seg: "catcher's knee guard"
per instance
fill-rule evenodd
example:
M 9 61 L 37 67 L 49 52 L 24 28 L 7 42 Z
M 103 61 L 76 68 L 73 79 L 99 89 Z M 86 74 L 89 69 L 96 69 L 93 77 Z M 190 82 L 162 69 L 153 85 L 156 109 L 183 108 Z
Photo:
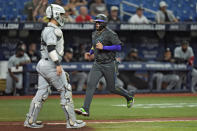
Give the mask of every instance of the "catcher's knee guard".
M 35 123 L 37 118 L 38 114 L 40 111 L 44 102 L 48 97 L 49 93 L 49 89 L 47 88 L 43 89 L 41 89 L 37 91 L 36 95 L 33 99 L 30 105 L 29 113 L 27 115 L 26 122 L 27 120 L 29 124 Z
M 72 89 L 70 84 L 67 84 L 67 85 L 64 90 L 61 91 L 61 97 L 60 95 L 61 99 L 61 103 L 60 103 L 65 114 L 67 122 L 71 123 L 70 124 L 70 125 L 74 125 L 74 124 L 76 120 L 76 118 L 74 110 L 74 106 L 72 98 Z

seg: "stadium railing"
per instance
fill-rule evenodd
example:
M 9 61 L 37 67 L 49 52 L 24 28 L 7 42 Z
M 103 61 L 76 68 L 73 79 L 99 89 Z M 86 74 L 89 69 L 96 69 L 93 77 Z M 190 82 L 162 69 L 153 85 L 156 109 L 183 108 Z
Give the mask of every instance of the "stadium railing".
M 183 64 L 175 64 L 159 62 L 123 62 L 118 66 L 120 71 L 126 70 L 127 71 L 142 71 L 147 72 L 148 76 L 148 78 L 149 88 L 145 90 L 139 90 L 136 92 L 142 93 L 157 92 L 157 91 L 153 89 L 153 86 L 151 81 L 150 80 L 154 72 L 163 71 L 177 71 L 186 72 L 187 76 L 187 80 L 186 89 L 178 90 L 172 90 L 169 92 L 189 92 L 191 89 L 191 72 L 192 68 L 190 66 Z M 25 66 L 24 73 L 24 82 L 25 94 L 30 94 L 34 93 L 30 88 L 30 83 L 32 83 L 30 77 L 36 73 L 36 64 L 29 64 Z M 65 71 L 88 71 L 91 69 L 92 65 L 92 63 L 90 62 L 72 62 L 70 63 L 62 63 L 62 66 Z M 162 90 L 164 91 L 159 91 L 162 92 L 168 92 L 170 91 Z M 85 93 L 83 92 L 73 92 L 76 93 Z M 105 93 L 109 93 L 107 92 L 102 92 Z M 58 92 L 54 92 L 52 93 L 56 93 Z M 36 83 L 36 80 L 32 80 L 35 81 Z

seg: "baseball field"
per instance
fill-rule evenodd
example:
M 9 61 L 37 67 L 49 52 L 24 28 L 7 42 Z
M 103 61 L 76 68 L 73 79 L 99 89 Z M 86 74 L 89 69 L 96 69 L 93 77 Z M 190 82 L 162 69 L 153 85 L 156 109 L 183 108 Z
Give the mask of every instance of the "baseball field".
M 91 108 L 90 117 L 86 117 L 78 116 L 78 119 L 84 119 L 87 123 L 87 127 L 80 129 L 76 129 L 82 131 L 144 131 L 197 131 L 197 94 L 140 94 L 136 95 L 135 104 L 133 108 L 129 109 L 126 106 L 126 102 L 124 98 L 114 95 L 96 95 L 93 100 Z M 32 96 L 6 97 L 2 96 L 4 97 L 0 97 L 0 131 L 6 131 L 13 130 L 11 131 L 35 130 L 50 131 L 69 130 L 65 128 L 65 119 L 63 113 L 59 104 L 60 101 L 58 96 L 50 96 L 44 105 L 41 111 L 38 119 L 44 121 L 45 127 L 41 129 L 28 129 L 23 127 L 23 123 L 25 116 L 28 111 L 29 106 Z M 82 106 L 84 95 L 80 96 L 74 96 L 73 95 L 76 109 L 77 108 Z

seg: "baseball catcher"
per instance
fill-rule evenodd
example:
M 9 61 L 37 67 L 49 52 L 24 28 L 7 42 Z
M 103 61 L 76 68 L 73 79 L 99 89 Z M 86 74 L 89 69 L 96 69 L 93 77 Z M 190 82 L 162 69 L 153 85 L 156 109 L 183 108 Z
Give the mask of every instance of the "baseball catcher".
M 43 29 L 41 36 L 41 52 L 42 58 L 37 65 L 36 69 L 39 74 L 38 86 L 38 90 L 30 105 L 29 111 L 27 114 L 24 124 L 25 127 L 34 128 L 42 128 L 44 124 L 38 123 L 37 118 L 38 115 L 43 104 L 47 98 L 50 92 L 50 85 L 51 85 L 57 89 L 60 93 L 60 97 L 61 101 L 60 103 L 65 115 L 66 119 L 66 124 L 67 128 L 79 128 L 83 127 L 87 124 L 81 120 L 76 120 L 76 119 L 72 97 L 72 90 L 71 86 L 68 81 L 69 77 L 64 71 L 61 66 L 60 63 L 62 59 L 62 57 L 64 53 L 64 41 L 63 34 L 60 28 L 60 26 L 64 26 L 64 16 L 65 12 L 64 8 L 60 6 L 55 4 L 51 4 L 46 10 L 46 14 L 49 21 L 48 26 Z

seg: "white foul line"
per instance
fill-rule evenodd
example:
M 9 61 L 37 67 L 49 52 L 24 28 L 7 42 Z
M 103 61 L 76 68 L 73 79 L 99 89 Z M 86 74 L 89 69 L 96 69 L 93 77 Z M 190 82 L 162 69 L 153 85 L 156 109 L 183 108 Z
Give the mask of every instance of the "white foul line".
M 131 122 L 136 123 L 151 122 L 182 122 L 193 121 L 197 121 L 197 120 L 130 120 L 126 121 L 91 121 L 86 123 L 95 124 L 111 124 L 115 123 L 113 124 L 120 123 L 133 123 Z M 67 123 L 46 123 L 46 125 L 64 125 Z
M 120 121 L 122 120 L 118 121 L 89 121 L 86 123 L 95 124 L 110 124 L 125 123 L 137 123 L 152 122 L 184 122 L 193 121 L 197 121 L 197 119 L 195 120 L 191 120 L 187 119 L 189 120 L 124 120 Z M 24 124 L 20 122 L 16 123 L 12 122 L 14 123 L 5 123 L 7 124 L 3 123 L 0 123 L 0 126 L 7 126 L 5 125 L 14 126 L 20 126 Z M 62 122 L 57 123 L 53 122 L 49 122 L 45 123 L 42 124 L 46 125 L 66 125 L 66 123 Z

